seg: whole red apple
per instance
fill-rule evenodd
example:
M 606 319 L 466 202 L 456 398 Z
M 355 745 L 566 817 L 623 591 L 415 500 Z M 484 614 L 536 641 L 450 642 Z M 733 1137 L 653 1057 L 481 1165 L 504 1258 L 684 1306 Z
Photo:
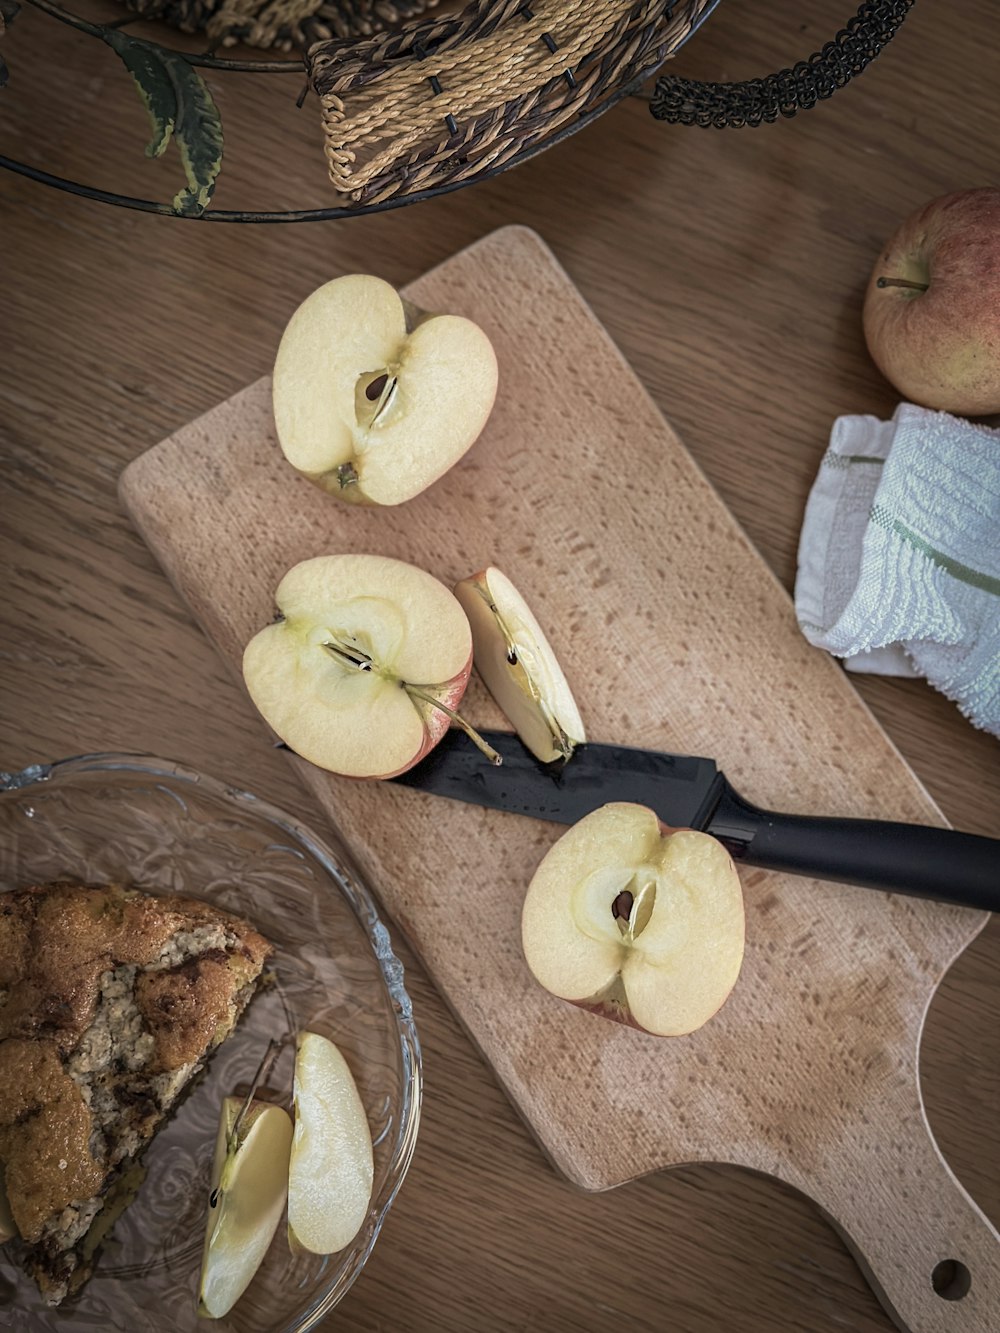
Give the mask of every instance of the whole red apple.
M 882 373 L 907 400 L 933 408 L 971 416 L 1000 412 L 1000 189 L 985 186 L 935 198 L 907 219 L 893 235 L 875 265 L 864 300 L 863 325 L 869 352 Z

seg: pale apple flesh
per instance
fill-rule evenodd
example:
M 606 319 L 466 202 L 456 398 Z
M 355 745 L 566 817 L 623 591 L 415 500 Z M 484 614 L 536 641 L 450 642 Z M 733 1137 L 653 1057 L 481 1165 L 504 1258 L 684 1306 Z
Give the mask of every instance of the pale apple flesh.
M 448 470 L 478 438 L 492 410 L 497 388 L 497 362 L 489 337 L 473 322 L 460 316 L 416 313 L 385 280 L 367 275 L 349 275 L 326 283 L 306 298 L 291 317 L 280 342 L 273 377 L 273 407 L 278 438 L 287 460 L 314 483 L 352 503 L 394 505 L 412 498 Z
M 266 1253 L 280 1221 L 285 1205 L 293 1130 L 290 1115 L 280 1106 L 253 1100 L 247 1106 L 242 1098 L 225 1098 L 221 1114 L 210 1185 L 209 1210 L 199 1292 L 199 1314 L 213 1319 L 225 1316 L 249 1286 Z
M 295 566 L 283 577 L 274 596 L 281 618 L 260 631 L 245 648 L 242 671 L 251 699 L 275 733 L 298 755 L 329 771 L 356 777 L 390 777 L 410 768 L 442 737 L 465 690 L 471 668 L 472 644 L 469 624 L 457 600 L 445 586 L 420 568 L 386 557 L 352 554 L 311 558 Z
M 327 1255 L 342 1250 L 353 1241 L 367 1219 L 373 1191 L 374 1167 L 372 1138 L 367 1116 L 347 1061 L 334 1043 L 317 1033 L 299 1033 L 295 1062 L 294 1085 L 295 1124 L 288 1183 L 288 1237 L 292 1249 Z
M 456 585 L 455 594 L 466 613 L 472 630 L 474 664 L 489 691 L 528 749 L 543 763 L 569 759 L 576 745 L 585 742 L 585 729 L 569 685 L 543 630 L 520 593 L 499 569 L 490 567 Z
M 522 912 L 522 946 L 529 969 L 544 989 L 565 1000 L 656 1035 L 681 1036 L 697 1030 L 717 1012 L 737 982 L 744 950 L 744 905 L 739 877 L 725 848 L 715 838 L 692 829 L 670 830 L 647 807 L 615 802 L 592 812 L 567 831 L 544 856 L 529 886 Z
M 864 302 L 863 325 L 869 352 L 881 372 L 908 401 L 970 417 L 1000 412 L 1000 190 L 987 186 L 936 198 L 901 223 L 873 267 Z

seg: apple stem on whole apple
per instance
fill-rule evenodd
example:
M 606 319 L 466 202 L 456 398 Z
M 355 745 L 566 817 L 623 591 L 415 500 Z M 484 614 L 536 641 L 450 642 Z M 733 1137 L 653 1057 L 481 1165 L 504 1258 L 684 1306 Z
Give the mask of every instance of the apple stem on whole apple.
M 923 292 L 928 290 L 930 284 L 922 283 L 902 278 L 884 277 L 878 277 L 876 284 L 877 288 L 898 287 L 905 288 Z

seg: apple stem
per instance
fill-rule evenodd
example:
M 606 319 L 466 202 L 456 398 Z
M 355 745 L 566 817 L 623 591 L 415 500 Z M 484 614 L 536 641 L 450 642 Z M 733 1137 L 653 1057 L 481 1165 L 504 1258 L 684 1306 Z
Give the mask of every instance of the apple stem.
M 479 749 L 490 761 L 494 766 L 502 765 L 502 756 L 458 713 L 421 687 L 401 682 L 409 695 L 424 702 L 442 712 L 464 731 Z
M 917 282 L 902 278 L 884 277 L 878 277 L 876 284 L 877 288 L 898 287 L 920 291 L 928 291 L 929 284 Z
M 421 700 L 446 715 L 467 734 L 485 756 L 496 766 L 502 765 L 502 758 L 461 715 L 440 700 L 426 689 L 400 680 L 400 684 L 412 698 Z M 355 646 L 333 641 L 323 645 L 330 653 L 343 663 L 361 671 L 372 672 L 385 676 L 385 672 L 377 666 L 371 657 Z
M 265 1052 L 251 1082 L 248 1094 L 234 1121 L 229 1134 L 229 1145 L 236 1143 L 239 1128 L 252 1103 L 258 1088 L 268 1075 L 285 1042 L 271 1038 L 268 1042 Z

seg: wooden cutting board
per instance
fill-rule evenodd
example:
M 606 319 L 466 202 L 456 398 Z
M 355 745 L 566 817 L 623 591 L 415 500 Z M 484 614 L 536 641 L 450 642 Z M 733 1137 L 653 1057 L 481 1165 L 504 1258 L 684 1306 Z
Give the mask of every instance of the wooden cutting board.
M 521 588 L 557 648 L 593 739 L 714 756 L 747 799 L 778 810 L 942 823 L 942 816 L 832 660 L 803 641 L 789 601 L 545 245 L 533 232 L 515 227 L 495 232 L 414 283 L 405 294 L 423 307 L 456 311 L 477 320 L 494 340 L 501 386 L 487 430 L 461 464 L 425 494 L 397 509 L 350 508 L 312 488 L 284 463 L 272 430 L 269 380 L 262 379 L 132 462 L 121 479 L 122 501 L 179 591 L 236 672 L 245 641 L 273 616 L 272 592 L 286 568 L 309 555 L 341 551 L 377 552 L 418 563 L 448 584 L 494 562 Z M 603 1190 L 659 1168 L 699 1161 L 735 1163 L 774 1175 L 811 1196 L 842 1230 L 890 1312 L 915 1333 L 1000 1330 L 1000 1258 L 996 1233 L 953 1176 L 930 1136 L 919 1092 L 918 1047 L 924 1012 L 945 969 L 985 923 L 983 913 L 758 871 L 743 872 L 749 931 L 742 975 L 730 1001 L 703 1030 L 685 1039 L 658 1039 L 590 1016 L 541 992 L 526 970 L 519 947 L 519 909 L 530 875 L 560 827 L 452 803 L 396 786 L 338 779 L 293 759 L 396 925 L 405 933 L 556 1167 L 584 1189 Z M 479 726 L 505 724 L 475 680 L 462 708 Z

